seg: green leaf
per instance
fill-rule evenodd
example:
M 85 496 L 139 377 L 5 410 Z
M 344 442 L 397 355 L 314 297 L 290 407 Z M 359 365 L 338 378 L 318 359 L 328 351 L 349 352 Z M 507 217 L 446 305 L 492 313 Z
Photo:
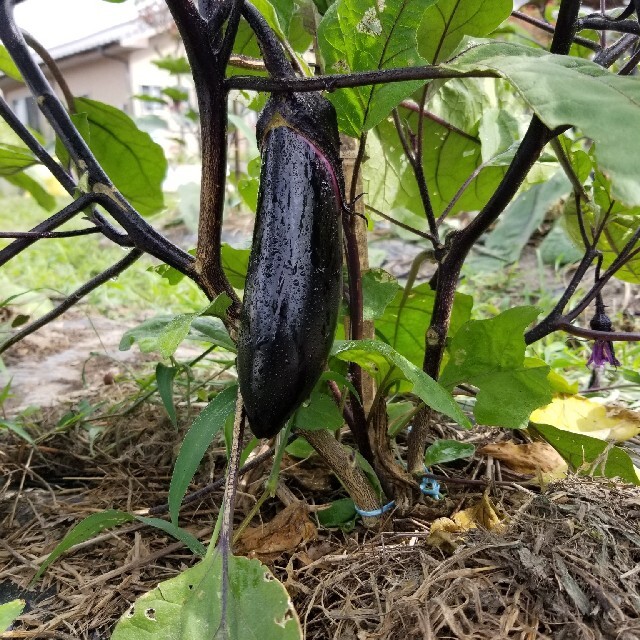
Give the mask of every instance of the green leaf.
M 90 539 L 105 529 L 113 528 L 127 522 L 134 520 L 134 516 L 128 513 L 116 510 L 108 510 L 102 512 L 91 514 L 76 525 L 71 530 L 54 549 L 40 566 L 31 582 L 35 582 L 58 557 L 75 545 Z
M 168 358 L 174 354 L 178 347 L 188 334 L 192 323 L 197 314 L 189 313 L 191 314 L 181 314 L 174 317 L 161 331 L 157 337 L 156 348 L 164 358 Z
M 206 451 L 215 437 L 222 429 L 228 417 L 234 413 L 237 395 L 237 386 L 233 385 L 221 392 L 207 405 L 193 422 L 182 443 L 175 465 L 171 480 L 169 494 L 169 502 L 171 521 L 177 525 L 181 502 L 196 471 Z
M 159 393 L 166 411 L 174 427 L 177 427 L 177 417 L 173 397 L 173 385 L 176 374 L 178 370 L 176 367 L 169 367 L 159 362 L 156 367 L 156 380 Z
M 416 410 L 416 406 L 413 402 L 405 401 L 400 401 L 398 402 L 391 402 L 387 404 L 388 426 L 388 434 L 390 437 L 394 437 L 404 429 L 415 414 Z
M 325 429 L 333 430 L 338 429 L 344 424 L 344 419 L 338 407 L 332 398 L 315 388 L 308 400 L 304 402 L 295 414 L 294 423 L 294 427 L 311 431 Z
M 191 69 L 188 61 L 185 56 L 168 56 L 163 58 L 151 61 L 154 65 L 160 69 L 167 71 L 172 75 L 191 75 Z
M 477 420 L 482 424 L 515 428 L 526 427 L 529 416 L 533 410 L 550 402 L 552 397 L 547 377 L 550 369 L 547 365 L 528 369 L 524 364 L 525 350 L 524 331 L 539 314 L 539 309 L 532 307 L 516 307 L 488 320 L 468 321 L 453 337 L 448 348 L 450 358 L 439 379 L 443 386 L 450 389 L 464 382 L 475 385 L 480 389 L 474 411 Z
M 20 82 L 23 82 L 22 76 L 19 70 L 13 61 L 5 46 L 0 45 L 0 72 L 11 78 Z
M 421 56 L 433 64 L 440 62 L 448 57 L 456 48 L 464 36 L 484 36 L 490 33 L 509 17 L 513 8 L 512 0 L 441 0 L 434 6 L 430 6 L 425 13 L 418 32 L 419 51 Z
M 493 158 L 507 152 L 520 137 L 520 120 L 511 112 L 502 108 L 491 108 L 485 110 L 480 121 L 478 133 L 482 148 L 482 158 L 483 162 L 491 162 Z M 510 163 L 511 159 L 506 163 Z
M 167 96 L 171 100 L 175 102 L 187 101 L 189 97 L 188 92 L 178 87 L 168 87 L 161 89 L 161 93 Z
M 4 177 L 13 175 L 33 165 L 38 164 L 38 160 L 33 155 L 26 147 L 18 145 L 6 143 L 0 143 L 0 176 Z
M 624 204 L 613 199 L 611 195 L 612 185 L 600 171 L 596 170 L 594 179 L 591 188 L 594 200 L 588 203 L 582 203 L 581 208 L 585 223 L 585 230 L 589 239 L 593 241 L 593 230 L 598 227 L 604 215 L 608 214 L 604 230 L 598 241 L 597 248 L 602 254 L 603 261 L 602 265 L 605 269 L 609 267 L 636 232 L 640 219 L 640 207 L 627 208 Z M 575 198 L 570 198 L 565 202 L 564 215 L 565 226 L 577 248 L 583 249 L 583 242 L 579 227 Z M 637 256 L 626 262 L 615 274 L 618 279 L 636 284 L 640 282 L 640 257 Z
M 235 289 L 244 290 L 247 270 L 249 261 L 250 253 L 250 249 L 237 249 L 227 244 L 222 243 L 221 254 L 222 265 L 226 275 L 230 283 Z
M 562 266 L 578 262 L 584 254 L 584 251 L 577 248 L 570 238 L 566 230 L 565 224 L 563 219 L 558 219 L 544 239 L 539 248 L 542 261 L 545 265 L 558 266 Z
M 373 320 L 382 316 L 387 306 L 394 298 L 399 288 L 396 278 L 391 275 L 382 269 L 369 269 L 364 272 L 362 276 L 363 304 L 364 302 L 363 314 L 364 320 Z
M 217 295 L 213 301 L 199 314 L 202 316 L 216 317 L 221 319 L 225 318 L 227 311 L 232 304 L 232 300 L 229 295 L 225 293 L 222 293 Z
M 477 137 L 479 124 L 466 122 L 463 129 L 469 136 L 464 136 L 437 122 L 425 118 L 424 124 L 423 163 L 427 183 L 430 187 L 430 197 L 436 216 L 441 213 L 473 173 L 482 163 L 482 147 Z M 393 123 L 383 121 L 367 139 L 367 160 L 363 166 L 363 184 L 369 204 L 385 212 L 397 208 L 404 208 L 424 218 L 424 213 L 415 176 L 406 158 Z M 484 167 L 467 187 L 452 209 L 453 214 L 463 211 L 479 210 L 491 196 L 504 174 L 506 167 L 497 165 Z M 441 87 L 440 94 L 452 104 L 465 104 L 472 113 L 475 107 L 469 100 L 469 96 L 457 89 L 461 85 L 450 82 Z M 415 130 L 418 121 L 411 115 L 406 118 Z
M 259 179 L 261 164 L 261 158 L 258 156 L 248 162 L 247 169 L 247 174 L 238 180 L 237 187 L 239 192 L 245 204 L 249 207 L 251 211 L 255 213 L 257 209 L 257 203 L 259 188 Z
M 137 94 L 132 96 L 134 98 L 143 102 L 158 104 L 167 106 L 168 102 L 163 98 L 162 98 L 145 94 Z
M 204 556 L 206 552 L 205 546 L 194 536 L 186 530 L 176 526 L 171 522 L 158 518 L 152 518 L 137 516 L 135 519 L 147 525 L 164 531 L 176 539 L 184 543 L 186 547 L 190 549 L 195 555 Z
M 381 371 L 389 370 L 389 365 L 397 367 L 408 381 L 412 383 L 414 393 L 427 405 L 449 417 L 465 427 L 469 427 L 470 423 L 448 391 L 434 380 L 387 344 L 372 340 L 362 340 L 358 341 L 335 341 L 331 354 L 339 359 L 358 363 L 368 371 L 374 373 Z
M 129 116 L 112 106 L 86 98 L 75 98 L 75 105 L 78 112 L 86 114 L 89 127 L 89 138 L 86 142 L 109 177 L 124 196 L 143 216 L 159 212 L 164 206 L 162 187 L 167 168 L 167 163 L 162 147 L 153 141 L 149 134 L 140 130 Z
M 424 63 L 417 50 L 416 30 L 427 7 L 437 0 L 338 0 L 326 12 L 318 28 L 318 42 L 325 64 L 327 73 L 345 73 L 368 70 L 416 66 Z M 381 121 L 404 99 L 423 85 L 423 81 L 393 83 L 348 89 L 329 94 L 329 98 L 337 109 L 340 130 L 353 137 L 359 137 L 362 132 L 370 129 Z
M 392 302 L 388 305 L 383 316 L 376 320 L 376 331 L 397 351 L 415 365 L 421 368 L 423 363 L 425 347 L 425 332 L 430 322 L 436 293 L 426 283 L 414 287 L 403 302 L 404 291 L 399 291 Z M 473 298 L 465 294 L 455 293 L 449 335 L 455 335 L 462 325 L 470 319 L 471 311 L 473 304 Z
M 286 38 L 285 33 L 288 29 L 294 8 L 292 0 L 256 0 L 253 4 L 260 12 L 266 20 L 269 25 L 275 32 L 282 41 Z
M 489 42 L 478 44 L 469 42 L 464 45 L 468 48 L 447 66 L 460 71 L 488 70 L 496 73 L 510 82 L 545 124 L 552 129 L 571 124 L 597 143 L 596 156 L 600 167 L 611 179 L 614 196 L 629 205 L 640 205 L 640 182 L 637 178 L 637 155 L 640 147 L 640 85 L 635 78 L 618 76 L 589 61 L 572 57 L 548 54 L 539 49 L 507 43 Z
M 17 423 L 13 420 L 0 419 L 0 429 L 6 429 L 11 431 L 30 444 L 34 444 L 34 440 L 29 434 L 23 426 Z
M 258 637 L 262 640 L 302 640 L 302 632 L 299 621 L 284 587 L 259 560 L 233 556 L 228 557 L 228 586 L 223 583 L 222 553 L 216 553 L 175 577 L 160 583 L 157 588 L 141 596 L 130 611 L 121 616 L 110 640 L 196 640 L 222 638 L 229 640 L 246 640 Z M 223 635 L 221 626 L 223 614 L 221 592 L 226 592 L 226 620 L 227 634 Z
M 25 172 L 21 172 L 10 176 L 4 176 L 7 181 L 29 193 L 40 206 L 47 211 L 53 211 L 56 207 L 56 199 L 37 181 Z
M 358 516 L 353 500 L 349 498 L 344 498 L 333 501 L 328 508 L 317 511 L 318 522 L 324 527 L 329 528 L 340 528 L 342 531 L 349 532 L 354 529 L 356 520 Z
M 177 316 L 158 316 L 145 321 L 124 333 L 119 345 L 119 351 L 128 351 L 133 344 L 137 342 L 141 353 L 160 352 L 163 345 L 169 351 L 183 330 L 186 316 L 193 316 L 189 324 L 187 336 L 192 339 L 211 343 L 231 351 L 235 351 L 235 346 L 221 321 L 217 318 L 208 316 L 202 317 L 197 314 L 181 314 Z M 162 345 L 159 342 L 162 337 Z
M 547 378 L 552 392 L 556 394 L 571 395 L 576 395 L 579 391 L 578 381 L 571 383 L 554 369 L 551 369 Z M 524 362 L 525 367 L 530 368 L 535 368 L 542 367 L 546 365 L 545 361 L 539 358 L 533 357 L 525 357 Z
M 571 191 L 571 185 L 563 172 L 558 172 L 550 180 L 533 186 L 516 197 L 507 207 L 493 230 L 485 236 L 483 247 L 493 255 L 482 254 L 474 256 L 466 262 L 471 272 L 479 270 L 494 271 L 517 261 L 532 235 L 543 221 L 550 208 Z
M 235 344 L 230 337 L 227 330 L 222 322 L 219 318 L 208 316 L 195 317 L 191 325 L 191 330 L 189 336 L 197 340 L 203 340 L 212 344 L 216 345 L 229 351 L 235 353 L 236 349 Z
M 618 447 L 599 439 L 559 429 L 550 425 L 542 424 L 531 425 L 531 430 L 535 431 L 545 440 L 554 447 L 570 466 L 574 470 L 586 475 L 603 476 L 610 478 L 619 478 L 626 482 L 636 485 L 640 485 L 640 479 L 627 452 Z
M 475 445 L 454 440 L 439 439 L 428 447 L 425 454 L 425 466 L 430 467 L 442 464 L 456 460 L 470 457 L 474 455 L 475 451 Z
M 285 448 L 286 453 L 294 457 L 301 459 L 305 459 L 309 457 L 315 453 L 315 451 L 311 445 L 303 438 L 297 438 Z
M 25 600 L 17 599 L 12 601 L 0 604 L 0 634 L 8 630 L 16 619 L 21 615 L 26 605 Z

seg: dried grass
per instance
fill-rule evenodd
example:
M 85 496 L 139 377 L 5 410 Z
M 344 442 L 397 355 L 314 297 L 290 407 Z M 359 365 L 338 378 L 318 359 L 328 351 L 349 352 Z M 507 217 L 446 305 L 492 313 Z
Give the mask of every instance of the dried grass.
M 492 497 L 511 519 L 507 532 L 500 536 L 477 530 L 468 534 L 451 555 L 427 544 L 430 521 L 473 504 L 481 496 L 479 486 L 449 483 L 447 500 L 416 506 L 412 513 L 387 521 L 386 526 L 395 530 L 373 533 L 357 528 L 351 535 L 319 531 L 319 539 L 276 561 L 273 569 L 287 585 L 305 627 L 307 640 L 482 639 L 637 640 L 640 636 L 640 489 L 608 482 L 574 478 L 550 487 L 543 495 L 507 486 L 495 488 Z M 107 640 L 116 620 L 138 596 L 195 562 L 192 554 L 161 532 L 134 524 L 97 536 L 56 561 L 36 587 L 27 587 L 37 567 L 74 524 L 91 513 L 106 509 L 142 510 L 165 501 L 173 462 L 183 433 L 172 429 L 161 407 L 146 404 L 132 414 L 115 419 L 91 447 L 86 429 L 78 428 L 50 437 L 33 449 L 5 436 L 0 447 L 0 601 L 25 596 L 30 608 L 17 627 L 1 637 Z M 192 505 L 181 516 L 181 524 L 206 543 L 221 499 L 219 491 Z M 312 460 L 283 475 L 298 494 L 320 505 L 337 497 L 335 481 L 326 478 L 314 489 L 307 487 Z M 200 487 L 221 474 L 225 452 L 213 449 L 196 483 Z M 268 462 L 242 490 L 250 506 L 270 466 Z M 271 500 L 262 510 L 262 518 L 268 523 L 282 506 Z M 477 463 L 458 471 L 458 482 L 479 472 Z M 53 425 L 64 408 L 44 417 Z M 109 394 L 127 393 L 110 387 Z

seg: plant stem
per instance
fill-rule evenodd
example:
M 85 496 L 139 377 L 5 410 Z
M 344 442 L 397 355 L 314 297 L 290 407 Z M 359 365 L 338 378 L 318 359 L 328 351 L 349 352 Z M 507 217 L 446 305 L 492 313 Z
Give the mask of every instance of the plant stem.
M 363 339 L 363 309 L 362 272 L 359 251 L 357 226 L 360 220 L 354 212 L 344 210 L 342 218 L 348 278 L 349 298 L 349 317 L 350 339 L 359 340 Z M 364 411 L 363 376 L 361 368 L 355 363 L 349 363 L 349 372 L 351 381 L 360 397 L 360 401 L 350 393 L 350 405 L 353 418 L 353 435 L 360 453 L 372 464 L 373 454 L 367 432 L 366 416 Z M 366 143 L 366 134 L 360 139 L 351 177 L 350 188 L 351 203 L 355 200 L 358 181 L 358 177 Z
M 480 145 L 480 140 L 476 137 L 470 134 L 450 123 L 424 108 L 421 110 L 420 105 L 410 100 L 405 100 L 400 103 L 400 106 L 416 113 L 422 113 L 424 117 L 461 136 Z
M 57 83 L 64 97 L 69 112 L 73 114 L 76 113 L 74 96 L 69 87 L 64 76 L 61 71 L 56 62 L 45 47 L 37 40 L 27 32 L 23 30 L 22 33 L 26 43 L 41 57 Z
M 470 250 L 481 236 L 497 219 L 514 197 L 523 181 L 545 146 L 557 133 L 553 133 L 534 115 L 527 131 L 510 165 L 496 190 L 476 218 L 463 230 L 450 237 L 448 247 L 440 264 L 435 278 L 436 292 L 431 322 L 425 336 L 425 353 L 423 368 L 426 373 L 437 380 L 445 348 L 455 294 L 461 269 Z M 567 55 L 573 41 L 581 0 L 562 0 L 550 52 Z M 408 471 L 414 475 L 423 472 L 423 458 L 432 411 L 426 406 L 416 417 L 413 428 L 408 438 Z
M 250 76 L 236 76 L 226 79 L 226 85 L 228 89 L 237 89 L 272 92 L 288 92 L 333 91 L 337 89 L 388 83 L 403 82 L 409 80 L 426 80 L 460 78 L 500 78 L 497 72 L 480 70 L 463 72 L 442 68 L 438 66 L 428 66 L 400 68 L 358 72 L 347 74 L 338 74 L 322 75 L 309 78 L 295 78 L 287 79 L 265 78 Z
M 542 20 L 534 18 L 534 17 L 519 11 L 513 10 L 511 16 L 529 24 L 530 24 L 548 33 L 553 34 L 555 33 L 555 27 L 552 25 Z M 597 52 L 601 50 L 601 47 L 595 42 L 586 38 L 580 37 L 575 37 L 574 42 L 579 45 Z
M 224 83 L 224 70 L 227 63 L 213 51 L 214 34 L 209 33 L 208 22 L 203 19 L 195 5 L 189 0 L 167 0 L 167 4 L 182 38 L 191 67 L 200 116 L 202 165 L 201 174 L 200 206 L 195 271 L 207 296 L 212 299 L 224 291 L 234 301 L 228 312 L 229 321 L 234 326 L 239 314 L 240 302 L 223 271 L 221 259 L 221 235 L 225 197 L 227 137 L 227 90 Z
M 367 511 L 371 511 L 380 508 L 380 502 L 375 492 L 369 483 L 365 475 L 347 449 L 334 438 L 328 430 L 311 431 L 299 430 L 298 434 L 304 437 L 313 447 L 344 485 L 359 509 Z M 362 522 L 367 526 L 373 526 L 378 522 L 378 517 L 365 517 Z
M 97 193 L 97 199 L 127 232 L 136 247 L 151 254 L 185 274 L 193 276 L 192 257 L 171 243 L 146 222 L 114 186 L 75 127 L 63 105 L 58 98 L 41 70 L 32 57 L 24 39 L 14 20 L 12 0 L 0 0 L 0 38 L 20 71 L 31 93 L 35 97 L 42 112 L 68 151 L 71 157 L 76 164 L 85 168 L 88 175 L 90 188 Z

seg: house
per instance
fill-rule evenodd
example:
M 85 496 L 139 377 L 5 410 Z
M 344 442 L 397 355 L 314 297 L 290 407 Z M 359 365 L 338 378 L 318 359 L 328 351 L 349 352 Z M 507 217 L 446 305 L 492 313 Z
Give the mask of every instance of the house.
M 38 40 L 49 51 L 65 78 L 73 95 L 91 98 L 117 107 L 131 116 L 163 146 L 170 156 L 198 153 L 197 127 L 185 116 L 194 102 L 190 75 L 173 76 L 152 63 L 166 56 L 184 56 L 184 51 L 165 3 L 160 0 L 136 0 L 120 4 L 94 0 L 26 0 L 15 7 L 16 22 Z M 0 90 L 9 105 L 24 123 L 51 138 L 53 134 L 25 85 L 6 76 L 0 76 Z M 189 95 L 187 101 L 175 101 L 164 97 L 161 90 L 178 86 Z M 44 65 L 43 70 L 56 90 L 59 89 Z M 136 99 L 137 95 L 146 96 L 152 100 Z

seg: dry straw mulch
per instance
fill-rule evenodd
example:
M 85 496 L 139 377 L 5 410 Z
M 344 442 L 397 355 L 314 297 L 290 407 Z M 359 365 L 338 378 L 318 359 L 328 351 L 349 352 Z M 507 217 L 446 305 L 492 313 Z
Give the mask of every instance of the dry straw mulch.
M 476 639 L 640 639 L 640 489 L 609 482 L 575 478 L 553 485 L 543 495 L 522 488 L 503 486 L 492 491 L 492 500 L 509 519 L 507 530 L 499 535 L 477 530 L 460 539 L 457 547 L 443 550 L 426 543 L 431 520 L 476 503 L 482 495 L 476 486 L 450 484 L 448 499 L 387 520 L 385 532 L 368 532 L 358 527 L 351 535 L 319 530 L 318 538 L 270 562 L 278 576 L 287 584 L 309 640 L 375 640 L 437 638 Z M 160 407 L 142 405 L 135 414 L 115 419 L 102 437 L 91 443 L 87 429 L 77 428 L 51 437 L 34 449 L 3 436 L 0 446 L 0 601 L 25 596 L 30 609 L 13 630 L 0 637 L 107 640 L 116 620 L 136 598 L 195 562 L 193 556 L 179 544 L 159 531 L 136 525 L 126 526 L 80 545 L 53 564 L 37 586 L 26 588 L 39 564 L 77 521 L 103 509 L 141 510 L 165 501 L 176 449 L 184 434 L 173 430 Z M 314 458 L 282 474 L 296 495 L 322 505 L 342 495 L 338 484 L 330 478 L 309 489 L 307 476 L 319 477 Z M 181 524 L 206 543 L 220 500 L 218 491 L 182 510 Z M 213 450 L 196 482 L 199 487 L 222 473 L 224 449 Z M 269 462 L 252 474 L 252 482 L 242 489 L 248 509 L 259 492 L 270 468 Z M 262 521 L 269 522 L 283 507 L 278 501 L 269 501 L 262 510 Z

